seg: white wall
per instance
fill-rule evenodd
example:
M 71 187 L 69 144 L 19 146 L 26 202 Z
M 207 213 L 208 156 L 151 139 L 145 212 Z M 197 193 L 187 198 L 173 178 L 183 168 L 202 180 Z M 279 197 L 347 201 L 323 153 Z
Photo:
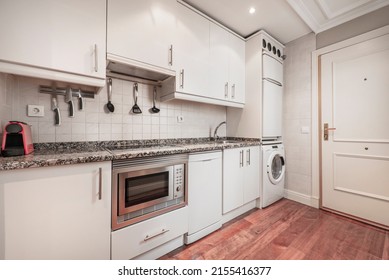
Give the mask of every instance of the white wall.
M 287 44 L 285 50 L 287 57 L 284 64 L 284 80 L 285 86 L 283 104 L 283 139 L 285 147 L 286 157 L 286 193 L 288 197 L 302 202 L 307 204 L 311 204 L 311 180 L 312 176 L 311 167 L 311 121 L 312 117 L 311 110 L 311 87 L 312 83 L 311 72 L 311 54 L 316 48 L 316 36 L 312 33 Z M 306 134 L 301 133 L 304 126 L 310 131 Z
M 62 116 L 62 126 L 54 126 L 54 114 L 51 110 L 50 95 L 37 92 L 40 85 L 50 85 L 52 82 L 37 79 L 8 75 L 0 73 L 0 91 L 1 109 L 0 120 L 3 126 L 10 120 L 20 120 L 32 125 L 33 139 L 34 143 L 55 142 L 84 141 L 131 140 L 146 139 L 191 138 L 209 137 L 216 126 L 221 122 L 226 120 L 226 107 L 183 101 L 175 101 L 163 103 L 157 102 L 157 107 L 161 110 L 159 114 L 152 114 L 148 112 L 152 105 L 153 87 L 139 84 L 139 95 L 138 104 L 144 114 L 136 115 L 130 113 L 133 102 L 133 83 L 116 79 L 113 79 L 113 103 L 115 107 L 114 113 L 107 113 L 105 107 L 107 100 L 107 91 L 104 87 L 94 99 L 86 99 L 84 111 L 75 110 L 75 118 L 68 118 L 68 106 L 64 101 L 64 96 L 57 96 Z M 27 104 L 44 106 L 45 116 L 40 118 L 36 117 L 26 117 Z M 225 126 L 221 126 L 219 136 L 225 136 Z M 177 118 L 181 114 L 184 118 L 184 123 L 178 123 Z M 76 105 L 78 100 L 74 100 Z

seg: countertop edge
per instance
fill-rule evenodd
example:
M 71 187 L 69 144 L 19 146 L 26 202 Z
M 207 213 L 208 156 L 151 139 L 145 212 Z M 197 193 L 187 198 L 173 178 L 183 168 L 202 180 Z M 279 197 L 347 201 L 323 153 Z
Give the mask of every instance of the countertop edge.
M 56 154 L 54 150 L 52 154 L 38 155 L 32 154 L 24 156 L 12 157 L 0 157 L 0 172 L 13 170 L 35 168 L 55 166 L 63 166 L 84 163 L 99 162 L 126 159 L 159 156 L 179 154 L 204 152 L 216 150 L 220 150 L 247 147 L 260 145 L 260 141 L 248 140 L 250 141 L 242 141 L 231 143 L 215 143 L 211 142 L 205 143 L 199 143 L 183 145 L 178 145 L 174 147 L 167 147 L 161 146 L 155 149 L 151 148 L 138 149 L 133 151 L 125 151 L 122 153 L 113 153 L 109 151 L 84 152 L 74 153 Z

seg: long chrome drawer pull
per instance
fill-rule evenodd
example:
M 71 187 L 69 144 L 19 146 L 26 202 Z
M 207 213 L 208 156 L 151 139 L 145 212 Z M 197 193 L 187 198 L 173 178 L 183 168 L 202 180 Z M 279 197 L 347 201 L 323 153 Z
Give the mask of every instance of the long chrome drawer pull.
M 169 230 L 162 229 L 162 231 L 153 235 L 146 235 L 146 238 L 145 236 L 144 241 L 147 241 L 163 234 L 167 232 L 169 232 Z

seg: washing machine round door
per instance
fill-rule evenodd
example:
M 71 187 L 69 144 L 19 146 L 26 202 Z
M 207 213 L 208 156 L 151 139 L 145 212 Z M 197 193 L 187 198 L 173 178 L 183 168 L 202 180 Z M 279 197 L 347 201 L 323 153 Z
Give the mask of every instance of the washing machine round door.
M 285 161 L 283 156 L 278 152 L 273 152 L 270 156 L 267 165 L 267 171 L 269 179 L 272 183 L 276 185 L 277 184 L 283 179 L 285 171 Z

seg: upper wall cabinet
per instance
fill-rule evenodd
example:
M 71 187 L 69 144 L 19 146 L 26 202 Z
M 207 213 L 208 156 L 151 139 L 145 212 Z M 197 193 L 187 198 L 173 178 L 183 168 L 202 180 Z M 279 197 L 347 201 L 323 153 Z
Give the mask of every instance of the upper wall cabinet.
M 216 24 L 211 22 L 210 25 L 210 92 L 214 98 L 221 99 L 232 102 L 245 104 L 245 42 L 241 39 Z
M 2 0 L 0 11 L 0 36 L 1 40 L 0 49 L 0 71 L 15 74 L 89 85 L 101 87 L 105 82 L 105 65 L 106 49 L 105 45 L 106 21 L 106 0 L 85 0 L 81 1 L 75 0 L 62 1 L 58 0 L 38 0 L 34 1 L 14 0 Z
M 199 96 L 209 97 L 209 89 L 208 85 L 209 73 L 209 27 L 210 22 L 205 18 L 186 7 L 178 3 L 177 8 L 176 48 L 175 46 L 175 67 L 177 75 L 176 82 L 176 91 Z
M 175 50 L 174 41 L 175 19 L 176 0 L 166 0 L 162 1 L 158 0 L 108 0 L 107 25 L 107 50 L 108 56 L 113 55 L 118 56 L 130 60 L 132 64 L 142 63 L 163 68 L 171 69 L 174 61 L 173 56 Z

